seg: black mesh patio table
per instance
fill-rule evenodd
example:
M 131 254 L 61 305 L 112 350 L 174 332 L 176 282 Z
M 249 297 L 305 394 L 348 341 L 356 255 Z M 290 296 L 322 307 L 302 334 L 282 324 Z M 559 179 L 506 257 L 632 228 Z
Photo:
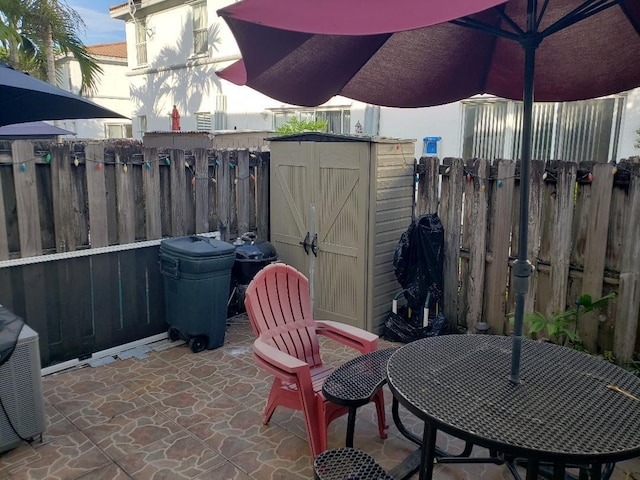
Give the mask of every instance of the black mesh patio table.
M 397 348 L 388 348 L 361 355 L 347 362 L 339 367 L 327 377 L 323 385 L 323 395 L 329 400 L 339 405 L 349 407 L 347 430 L 346 447 L 353 447 L 353 440 L 356 412 L 358 407 L 365 405 L 370 402 L 375 394 L 386 382 L 386 365 L 389 358 Z
M 512 338 L 489 335 L 447 335 L 424 339 L 405 345 L 393 354 L 387 364 L 388 384 L 396 399 L 410 411 L 425 422 L 420 472 L 420 479 L 430 479 L 433 473 L 436 433 L 441 430 L 464 440 L 510 456 L 526 459 L 528 480 L 538 479 L 539 464 L 552 464 L 554 478 L 565 478 L 565 466 L 576 465 L 589 472 L 591 479 L 601 479 L 602 465 L 640 456 L 640 379 L 621 368 L 594 356 L 548 343 L 524 340 L 522 345 L 521 380 L 517 385 L 509 380 Z

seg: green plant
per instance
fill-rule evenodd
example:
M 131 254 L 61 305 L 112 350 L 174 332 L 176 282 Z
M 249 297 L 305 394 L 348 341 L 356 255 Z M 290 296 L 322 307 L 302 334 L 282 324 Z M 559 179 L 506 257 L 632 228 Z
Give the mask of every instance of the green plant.
M 609 301 L 615 298 L 616 294 L 612 292 L 596 300 L 592 300 L 591 296 L 587 294 L 583 294 L 575 303 L 575 307 L 564 311 L 549 318 L 539 312 L 525 313 L 523 320 L 525 324 L 529 326 L 528 331 L 528 335 L 533 338 L 537 338 L 539 333 L 545 330 L 554 343 L 580 349 L 582 349 L 582 342 L 578 331 L 579 319 L 580 315 L 590 312 L 596 309 L 605 307 Z M 511 324 L 515 320 L 512 312 L 509 316 Z
M 282 135 L 292 134 L 306 132 L 326 132 L 328 127 L 328 121 L 315 121 L 301 120 L 296 117 L 292 117 L 289 121 L 276 129 L 276 132 Z

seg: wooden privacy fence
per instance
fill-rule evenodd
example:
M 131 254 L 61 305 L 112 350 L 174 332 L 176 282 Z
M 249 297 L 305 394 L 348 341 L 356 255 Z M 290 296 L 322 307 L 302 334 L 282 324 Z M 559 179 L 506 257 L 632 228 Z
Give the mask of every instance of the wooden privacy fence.
M 614 291 L 618 297 L 603 311 L 580 316 L 578 329 L 586 348 L 593 352 L 612 351 L 619 362 L 628 362 L 640 348 L 638 325 L 640 301 L 640 164 L 623 161 L 617 165 L 588 162 L 583 163 L 534 161 L 531 165 L 528 252 L 528 257 L 535 269 L 530 279 L 525 312 L 538 311 L 549 316 L 573 307 L 581 294 L 589 294 L 595 299 Z M 495 161 L 448 159 L 422 158 L 419 162 L 418 213 L 438 213 L 445 229 L 444 313 L 454 327 L 465 327 L 471 331 L 479 320 L 489 323 L 492 333 L 508 333 L 512 329 L 507 317 L 514 307 L 514 295 L 510 289 L 512 261 L 517 257 L 520 183 L 518 162 L 510 160 Z
M 268 152 L 250 152 L 246 150 L 160 150 L 135 144 L 91 143 L 86 145 L 69 143 L 58 145 L 35 144 L 28 141 L 14 141 L 0 155 L 0 260 L 111 245 L 220 230 L 222 240 L 229 240 L 247 231 L 257 231 L 259 238 L 268 238 L 268 165 Z
M 160 150 L 133 143 L 41 144 L 24 141 L 6 142 L 0 156 L 0 303 L 24 318 L 40 335 L 42 366 L 63 362 L 166 331 L 162 279 L 157 263 L 160 238 L 219 231 L 223 240 L 230 240 L 247 231 L 256 231 L 259 238 L 269 238 L 269 152 L 242 150 Z

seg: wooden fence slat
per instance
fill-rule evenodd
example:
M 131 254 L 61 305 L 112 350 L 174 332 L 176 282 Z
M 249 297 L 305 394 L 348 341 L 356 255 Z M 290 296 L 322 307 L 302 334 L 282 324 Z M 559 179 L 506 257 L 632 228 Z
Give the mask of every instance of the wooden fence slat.
M 42 255 L 42 246 L 39 217 L 39 207 L 38 194 L 36 184 L 33 143 L 22 140 L 13 141 L 12 147 L 13 169 L 19 230 L 20 234 L 20 248 L 22 257 Z
M 237 180 L 238 182 L 237 187 L 238 203 L 237 201 L 238 211 L 238 235 L 242 235 L 250 230 L 250 202 L 252 198 L 251 191 L 251 183 L 249 163 L 250 159 L 248 150 L 243 149 L 238 151 Z
M 51 153 L 51 169 L 52 193 L 55 233 L 56 252 L 60 253 L 63 252 L 76 250 L 77 246 L 75 231 L 74 227 L 75 221 L 72 213 L 75 211 L 73 197 L 72 180 L 69 143 L 59 145 L 53 145 Z
M 91 229 L 90 234 L 90 242 L 92 247 L 104 247 L 108 245 L 108 225 L 105 174 L 103 173 L 106 169 L 90 168 L 86 168 L 87 186 L 89 213 Z M 88 164 L 96 166 L 100 163 L 104 164 L 104 142 L 91 142 L 85 148 L 85 156 Z
M 525 312 L 532 312 L 534 309 L 536 298 L 538 275 L 537 265 L 540 248 L 541 220 L 543 181 L 543 177 L 545 165 L 543 161 L 535 160 L 531 162 L 529 184 L 530 182 L 529 209 L 527 216 L 528 237 L 527 260 L 531 262 L 533 269 L 528 282 L 528 291 L 525 300 Z M 512 256 L 516 257 L 518 253 L 519 237 L 519 211 L 520 185 L 514 191 L 514 211 L 512 229 Z M 515 293 L 513 289 L 509 290 L 509 305 L 515 305 Z M 513 272 L 511 272 L 510 285 L 514 285 L 514 279 Z M 527 181 L 520 178 L 520 182 Z
M 170 178 L 171 194 L 171 234 L 173 237 L 186 235 L 186 197 L 187 193 L 185 192 L 186 180 L 185 155 L 184 150 L 174 149 L 171 152 Z
M 553 210 L 549 221 L 551 228 L 551 238 L 549 255 L 550 269 L 548 293 L 549 297 L 545 311 L 547 319 L 566 310 L 572 242 L 572 232 L 574 208 L 573 208 L 577 167 L 576 163 L 566 162 L 555 162 L 556 170 L 556 184 L 555 195 L 550 195 Z
M 142 171 L 142 176 L 145 199 L 145 217 L 146 234 L 147 240 L 152 240 L 162 238 L 162 230 L 160 206 L 160 170 L 158 155 L 158 148 L 145 148 L 143 153 L 144 165 Z
M 445 159 L 444 163 L 449 164 L 451 169 L 448 176 L 442 176 L 442 187 L 441 204 L 447 206 L 442 209 L 441 220 L 443 224 L 445 237 L 444 256 L 444 265 L 443 312 L 453 331 L 457 331 L 458 321 L 458 272 L 460 256 L 460 241 L 462 210 L 462 183 L 464 164 L 461 159 Z
M 627 202 L 629 209 L 623 234 L 623 242 L 621 246 L 622 253 L 622 264 L 620 274 L 619 294 L 616 300 L 617 306 L 617 311 L 614 335 L 614 355 L 618 362 L 625 364 L 632 360 L 638 333 L 638 320 L 640 313 L 640 241 L 637 241 L 640 237 L 640 165 L 634 165 L 631 176 Z
M 416 217 L 422 214 L 438 213 L 438 186 L 440 178 L 439 171 L 439 159 L 436 157 L 422 157 L 419 161 L 419 170 L 420 170 L 418 187 L 417 204 L 418 211 Z
M 513 202 L 515 162 L 511 161 L 499 160 L 497 164 L 498 168 L 497 180 L 492 183 L 492 195 L 488 246 L 488 250 L 492 253 L 491 260 L 486 267 L 486 285 L 484 295 L 486 302 L 484 321 L 489 324 L 492 334 L 505 334 L 506 326 L 506 299 L 508 272 L 511 225 Z
M 587 234 L 585 247 L 584 270 L 582 288 L 582 293 L 591 295 L 594 300 L 602 295 L 606 248 L 606 243 L 609 221 L 613 175 L 611 175 L 611 165 L 605 164 L 593 164 L 593 180 L 591 184 L 591 201 L 588 220 Z M 579 329 L 584 346 L 590 351 L 596 352 L 598 341 L 598 333 L 599 325 L 598 312 L 595 311 L 580 317 Z
M 239 235 L 238 230 L 238 202 L 237 193 L 238 171 L 238 151 L 233 151 L 230 157 L 230 166 L 229 197 L 229 207 L 228 211 L 229 217 L 229 239 L 233 239 Z
M 470 331 L 474 331 L 475 324 L 482 320 L 483 306 L 483 293 L 485 282 L 486 252 L 488 213 L 488 201 L 486 183 L 489 176 L 490 166 L 486 159 L 474 160 L 477 177 L 472 181 L 473 189 L 471 215 L 466 218 L 470 221 L 474 239 L 470 244 L 469 275 L 467 284 L 468 288 L 468 299 L 465 323 Z
M 208 173 L 208 157 L 206 149 L 199 148 L 194 150 L 195 164 L 195 233 L 210 232 L 208 213 L 209 186 L 210 184 Z
M 115 152 L 116 201 L 118 218 L 118 243 L 123 244 L 135 242 L 135 207 L 133 183 L 134 176 L 133 173 L 132 159 L 129 150 L 121 147 L 116 147 Z
M 229 164 L 230 160 L 230 153 L 226 150 L 219 152 L 220 164 L 217 171 L 218 175 L 217 182 L 217 194 L 218 216 L 219 223 L 217 228 L 220 232 L 222 241 L 230 241 L 230 217 L 229 213 L 230 207 L 230 190 L 231 176 Z

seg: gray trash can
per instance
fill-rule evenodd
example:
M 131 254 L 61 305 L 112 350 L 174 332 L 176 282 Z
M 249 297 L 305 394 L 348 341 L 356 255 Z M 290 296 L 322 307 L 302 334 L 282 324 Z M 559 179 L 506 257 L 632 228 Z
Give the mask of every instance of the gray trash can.
M 161 242 L 159 257 L 160 270 L 163 276 L 166 320 L 169 325 L 168 335 L 171 340 L 183 339 L 188 343 L 193 352 L 200 352 L 206 348 L 213 349 L 223 345 L 226 327 L 226 318 L 231 276 L 231 270 L 235 260 L 235 247 L 229 243 L 205 237 L 193 235 L 166 239 Z

